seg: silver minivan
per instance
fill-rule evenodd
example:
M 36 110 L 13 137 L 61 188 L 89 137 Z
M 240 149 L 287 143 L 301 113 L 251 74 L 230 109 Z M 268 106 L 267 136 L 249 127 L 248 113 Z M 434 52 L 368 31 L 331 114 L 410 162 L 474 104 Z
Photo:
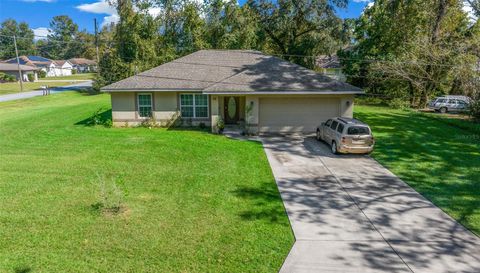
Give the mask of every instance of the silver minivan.
M 428 104 L 428 108 L 436 111 L 437 112 L 443 113 L 452 112 L 463 112 L 467 111 L 469 106 L 470 100 L 470 98 L 465 96 L 452 96 L 448 96 L 438 97 L 433 100 Z
M 331 146 L 331 149 L 334 154 L 341 153 L 352 153 L 363 154 L 372 152 L 374 147 L 375 141 L 370 128 L 368 125 L 356 119 L 339 117 L 336 117 L 328 120 L 317 127 L 316 134 L 316 138 L 325 142 Z

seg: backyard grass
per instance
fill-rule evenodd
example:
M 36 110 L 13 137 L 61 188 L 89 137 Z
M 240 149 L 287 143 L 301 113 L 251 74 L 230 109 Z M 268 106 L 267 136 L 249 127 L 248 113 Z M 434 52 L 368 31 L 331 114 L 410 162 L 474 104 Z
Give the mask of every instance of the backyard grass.
M 480 124 L 468 120 L 456 119 L 432 113 L 427 114 L 413 111 L 396 110 L 385 107 L 357 105 L 355 109 L 355 116 L 369 124 L 372 128 L 377 142 L 373 157 L 446 212 L 476 234 L 480 236 Z
M 109 95 L 90 96 L 67 92 L 62 94 L 0 104 L 0 272 L 277 272 L 293 243 L 293 235 L 265 155 L 260 143 L 233 140 L 201 131 L 137 128 L 109 128 L 85 125 L 90 117 L 99 108 L 110 109 Z M 102 196 L 114 198 L 106 203 L 121 200 L 119 212 L 102 210 Z M 106 185 L 107 193 L 101 194 L 102 184 Z M 102 116 L 110 115 L 107 110 Z
M 50 88 L 63 86 L 70 85 L 73 83 L 71 82 L 27 82 L 23 84 L 24 91 L 30 91 L 40 89 L 41 87 L 46 85 L 50 87 Z M 15 93 L 21 92 L 20 91 L 20 85 L 17 81 L 12 83 L 0 83 L 0 95 Z

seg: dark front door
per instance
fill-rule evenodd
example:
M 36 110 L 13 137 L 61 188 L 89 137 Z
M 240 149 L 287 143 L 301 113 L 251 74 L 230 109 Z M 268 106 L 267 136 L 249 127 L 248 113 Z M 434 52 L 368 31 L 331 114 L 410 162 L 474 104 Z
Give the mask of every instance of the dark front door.
M 230 97 L 224 97 L 224 111 L 225 123 L 228 124 L 235 124 L 238 122 L 239 118 L 239 97 L 228 96 Z

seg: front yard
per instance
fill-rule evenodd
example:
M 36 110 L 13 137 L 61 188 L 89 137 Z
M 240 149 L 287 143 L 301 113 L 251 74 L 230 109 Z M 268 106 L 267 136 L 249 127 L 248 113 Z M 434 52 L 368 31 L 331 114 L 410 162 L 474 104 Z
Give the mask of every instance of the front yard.
M 432 113 L 420 113 L 413 111 L 394 110 L 386 107 L 356 105 L 355 116 L 371 125 L 377 144 L 372 156 L 415 189 L 458 221 L 480 236 L 480 125 L 467 120 L 457 119 Z
M 200 131 L 149 129 L 144 128 L 120 129 L 86 126 L 85 121 L 99 108 L 109 109 L 109 95 L 89 96 L 68 92 L 67 93 L 0 104 L 0 237 L 0 272 L 119 272 L 277 272 L 293 243 L 293 235 L 261 144 L 232 140 Z M 105 197 L 122 200 L 119 213 L 104 211 L 99 204 Z M 102 195 L 102 183 L 107 190 Z

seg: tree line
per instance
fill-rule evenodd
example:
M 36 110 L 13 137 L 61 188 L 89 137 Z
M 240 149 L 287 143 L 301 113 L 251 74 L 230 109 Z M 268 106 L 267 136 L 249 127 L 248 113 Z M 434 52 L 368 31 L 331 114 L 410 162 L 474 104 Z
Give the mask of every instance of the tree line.
M 15 49 L 12 36 L 16 36 L 19 55 L 37 55 L 56 60 L 80 57 L 91 59 L 95 59 L 95 54 L 94 35 L 84 30 L 80 31 L 78 26 L 69 16 L 63 15 L 53 17 L 49 24 L 49 33 L 44 37 L 36 37 L 33 31 L 26 22 L 18 22 L 13 19 L 7 19 L 0 24 L 0 60 L 12 58 L 16 56 Z

